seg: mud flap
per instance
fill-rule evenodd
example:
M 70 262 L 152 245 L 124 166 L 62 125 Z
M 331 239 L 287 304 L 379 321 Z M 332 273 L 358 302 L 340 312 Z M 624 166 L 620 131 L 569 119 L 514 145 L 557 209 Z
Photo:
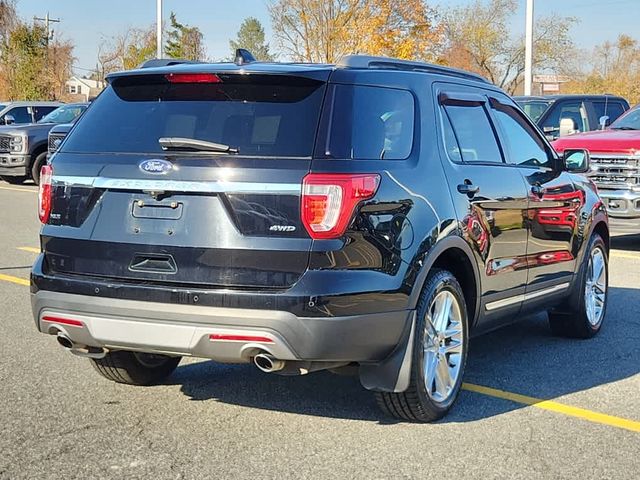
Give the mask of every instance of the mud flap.
M 359 372 L 360 382 L 367 390 L 399 393 L 405 391 L 409 386 L 410 382 L 416 319 L 416 312 L 414 311 L 411 318 L 408 329 L 404 332 L 401 340 L 398 344 L 396 348 L 388 358 L 382 362 L 377 364 L 361 365 Z

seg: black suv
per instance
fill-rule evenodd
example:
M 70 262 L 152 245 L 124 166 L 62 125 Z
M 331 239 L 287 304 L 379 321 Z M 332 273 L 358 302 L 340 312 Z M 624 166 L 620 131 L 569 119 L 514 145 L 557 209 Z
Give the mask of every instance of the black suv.
M 554 333 L 589 338 L 600 330 L 606 310 L 609 233 L 606 212 L 592 183 L 578 173 L 587 171 L 589 158 L 584 150 L 569 150 L 559 159 L 540 132 L 506 94 L 476 75 L 439 66 L 374 57 L 348 56 L 337 65 L 256 63 L 189 64 L 142 69 L 109 75 L 109 86 L 73 128 L 42 173 L 39 197 L 42 253 L 33 267 L 31 293 L 36 326 L 73 353 L 90 358 L 99 373 L 116 382 L 143 385 L 161 381 L 177 367 L 181 356 L 203 357 L 222 362 L 253 363 L 263 371 L 295 376 L 323 369 L 339 372 L 357 371 L 363 387 L 375 391 L 381 408 L 393 416 L 426 422 L 443 416 L 454 402 L 462 382 L 470 335 L 487 332 L 534 311 L 547 310 Z

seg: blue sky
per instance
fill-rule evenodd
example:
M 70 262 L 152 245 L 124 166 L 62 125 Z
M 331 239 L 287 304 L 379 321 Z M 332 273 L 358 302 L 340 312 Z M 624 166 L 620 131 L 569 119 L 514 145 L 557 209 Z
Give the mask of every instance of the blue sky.
M 75 42 L 76 66 L 90 69 L 95 67 L 98 46 L 102 41 L 125 31 L 127 27 L 147 26 L 155 22 L 155 0 L 55 0 L 18 0 L 18 11 L 23 18 L 30 19 L 35 15 L 44 16 L 48 9 L 51 17 L 61 18 L 62 23 L 54 25 L 54 29 Z M 572 30 L 574 41 L 580 48 L 588 49 L 606 40 L 614 40 L 620 33 L 627 33 L 639 40 L 638 25 L 640 18 L 640 0 L 535 0 L 535 16 L 553 14 L 578 17 L 579 22 Z M 264 24 L 269 41 L 271 37 L 270 22 L 266 0 L 164 0 L 164 12 L 167 19 L 170 11 L 175 11 L 180 21 L 199 27 L 204 34 L 205 43 L 208 55 L 213 59 L 225 57 L 229 54 L 228 40 L 234 37 L 243 19 L 248 16 L 255 16 Z M 511 26 L 513 35 L 524 33 L 524 0 L 519 0 L 520 8 Z M 473 0 L 439 0 L 428 3 L 444 6 L 469 4 Z

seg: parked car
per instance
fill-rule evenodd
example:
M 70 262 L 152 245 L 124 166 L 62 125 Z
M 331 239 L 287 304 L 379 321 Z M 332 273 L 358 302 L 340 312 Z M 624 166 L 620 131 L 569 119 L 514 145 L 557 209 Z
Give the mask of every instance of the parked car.
M 553 333 L 584 338 L 598 333 L 606 311 L 609 234 L 606 212 L 593 184 L 583 176 L 590 162 L 586 150 L 566 150 L 562 159 L 508 95 L 474 74 L 430 64 L 377 57 L 349 56 L 336 65 L 257 63 L 183 64 L 110 74 L 107 88 L 80 119 L 42 172 L 39 199 L 42 251 L 31 272 L 31 297 L 36 327 L 76 355 L 88 357 L 100 375 L 117 382 L 143 386 L 164 380 L 186 355 L 233 363 L 252 363 L 265 372 L 297 376 L 319 370 L 356 370 L 364 387 L 375 392 L 382 410 L 398 418 L 426 422 L 442 417 L 453 405 L 462 382 L 470 337 L 512 322 L 528 313 L 547 309 Z
M 49 132 L 48 137 L 48 157 L 55 153 L 62 143 L 62 142 L 72 128 L 74 124 L 72 123 L 65 124 L 54 125 Z
M 63 104 L 59 102 L 35 101 L 15 101 L 13 102 L 0 102 L 0 125 L 16 125 L 34 123 Z
M 632 229 L 640 233 L 640 104 L 619 118 L 606 130 L 585 133 L 562 138 L 553 143 L 554 148 L 561 153 L 567 149 L 580 148 L 589 150 L 591 155 L 591 168 L 589 174 L 590 179 L 597 185 L 601 197 L 607 208 L 609 216 L 618 224 Z
M 5 127 L 0 127 L 0 178 L 12 184 L 20 184 L 31 177 L 37 185 L 39 182 L 40 169 L 46 162 L 48 147 L 48 133 L 58 123 L 66 124 L 73 121 L 82 114 L 87 107 L 88 103 L 77 103 L 60 106 L 34 123 L 23 125 L 13 125 Z
M 517 96 L 513 98 L 519 105 L 538 125 L 543 131 L 549 140 L 553 141 L 558 138 L 577 133 L 601 129 L 608 125 L 630 108 L 628 102 L 622 97 L 610 95 L 554 95 L 550 96 Z M 603 124 L 600 124 L 600 118 L 607 117 Z

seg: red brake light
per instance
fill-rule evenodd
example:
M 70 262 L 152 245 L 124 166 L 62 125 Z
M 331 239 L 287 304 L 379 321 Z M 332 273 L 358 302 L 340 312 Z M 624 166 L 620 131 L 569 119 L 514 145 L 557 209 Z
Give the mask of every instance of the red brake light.
M 358 203 L 374 196 L 378 187 L 380 179 L 379 174 L 322 174 L 310 173 L 303 179 L 302 198 L 302 222 L 310 236 L 314 239 L 324 239 L 337 238 L 344 234 L 351 220 L 354 210 Z
M 84 327 L 84 323 L 78 320 L 65 318 L 54 316 L 44 316 L 41 321 L 52 323 L 56 323 L 71 326 L 80 327 Z
M 38 213 L 41 223 L 45 224 L 48 222 L 51 211 L 52 203 L 52 181 L 53 169 L 51 165 L 45 165 L 41 167 L 39 188 L 38 193 Z
M 171 73 L 164 76 L 171 83 L 222 83 L 222 81 L 216 74 L 208 73 Z

